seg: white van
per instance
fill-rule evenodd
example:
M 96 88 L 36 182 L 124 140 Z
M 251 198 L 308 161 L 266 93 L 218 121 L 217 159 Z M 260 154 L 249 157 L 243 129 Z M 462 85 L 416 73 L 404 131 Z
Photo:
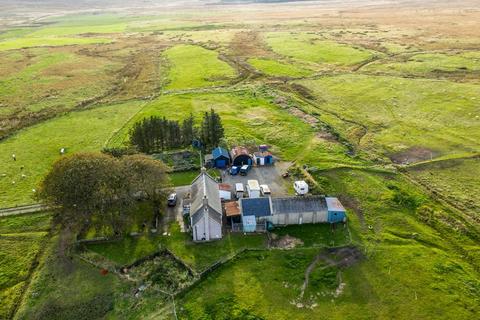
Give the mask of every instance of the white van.
M 295 181 L 294 184 L 294 189 L 297 195 L 301 195 L 302 196 L 307 194 L 309 190 L 309 188 L 308 184 L 304 181 L 303 180 L 301 181 Z

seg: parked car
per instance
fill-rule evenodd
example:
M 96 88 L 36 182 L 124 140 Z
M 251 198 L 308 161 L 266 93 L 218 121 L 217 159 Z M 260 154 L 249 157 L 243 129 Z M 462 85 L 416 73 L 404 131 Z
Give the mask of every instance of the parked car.
M 262 195 L 264 196 L 268 196 L 272 193 L 271 192 L 268 185 L 264 184 L 260 185 L 260 190 Z
M 237 175 L 240 171 L 240 167 L 236 166 L 232 166 L 230 169 L 229 173 L 231 174 L 229 175 Z
M 175 207 L 177 203 L 177 195 L 176 193 L 172 193 L 168 196 L 167 203 L 169 207 Z
M 249 165 L 243 165 L 240 169 L 240 175 L 245 176 L 247 175 L 251 168 L 251 166 Z

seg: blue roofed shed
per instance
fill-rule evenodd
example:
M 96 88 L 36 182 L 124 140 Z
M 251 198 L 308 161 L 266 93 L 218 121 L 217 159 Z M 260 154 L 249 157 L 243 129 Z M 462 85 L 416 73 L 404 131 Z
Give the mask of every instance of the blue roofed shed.
M 255 232 L 256 230 L 257 221 L 263 217 L 271 216 L 271 205 L 270 198 L 240 198 L 240 209 L 242 216 L 243 232 Z
M 248 216 L 263 217 L 271 215 L 271 202 L 269 197 L 265 197 L 261 198 L 240 198 L 240 205 L 242 216 Z
M 326 197 L 325 199 L 327 206 L 328 216 L 327 221 L 330 223 L 334 223 L 341 222 L 345 221 L 346 217 L 346 210 L 338 199 L 334 197 Z
M 213 166 L 217 168 L 226 168 L 230 163 L 230 158 L 229 154 L 227 150 L 220 147 L 216 147 L 212 152 L 213 162 Z

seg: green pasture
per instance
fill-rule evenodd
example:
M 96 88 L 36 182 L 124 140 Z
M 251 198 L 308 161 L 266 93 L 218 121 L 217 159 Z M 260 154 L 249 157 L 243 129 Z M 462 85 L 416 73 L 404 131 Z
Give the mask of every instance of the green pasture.
M 276 53 L 288 57 L 302 61 L 310 62 L 318 64 L 346 66 L 355 65 L 371 58 L 374 53 L 362 48 L 358 48 L 328 40 L 322 39 L 317 36 L 305 33 L 281 32 L 272 32 L 265 35 L 265 40 L 268 46 Z
M 243 91 L 236 93 L 208 93 L 173 95 L 163 96 L 146 105 L 112 140 L 116 143 L 127 141 L 129 128 L 136 122 L 146 117 L 154 116 L 164 116 L 168 119 L 176 119 L 181 120 L 187 117 L 191 113 L 200 121 L 203 113 L 213 108 L 221 115 L 225 130 L 225 136 L 230 143 L 250 141 L 272 145 L 274 152 L 287 160 L 294 159 L 297 155 L 310 141 L 314 135 L 313 129 L 296 117 L 275 105 L 269 100 L 249 91 Z
M 33 202 L 33 192 L 42 178 L 49 170 L 53 162 L 60 157 L 60 148 L 66 148 L 67 154 L 82 151 L 100 151 L 112 134 L 118 129 L 133 115 L 140 109 L 140 103 L 135 102 L 104 106 L 80 112 L 73 112 L 61 117 L 44 122 L 21 131 L 15 135 L 5 140 L 0 143 L 0 206 L 5 207 L 17 204 L 24 204 Z M 16 155 L 18 161 L 13 161 L 12 154 Z
M 6 105 L 0 109 L 0 116 L 6 116 L 14 114 L 27 116 L 28 113 L 64 111 L 87 99 L 102 95 L 112 86 L 111 71 L 117 67 L 115 63 L 102 58 L 82 56 L 74 53 L 58 51 L 54 52 L 43 48 L 41 49 L 34 49 L 15 55 L 8 55 L 0 58 L 1 63 L 18 63 L 30 55 L 30 64 L 21 67 L 15 72 L 5 70 L 5 74 L 0 73 L 0 101 Z
M 41 248 L 50 225 L 50 213 L 37 213 L 14 216 L 0 217 L 0 299 L 2 302 L 0 305 L 0 319 L 8 319 L 12 311 L 18 303 L 28 278 L 33 261 Z
M 454 54 L 446 53 L 425 53 L 402 57 L 402 56 L 395 58 L 401 61 L 389 60 L 381 60 L 368 65 L 361 70 L 402 75 L 407 74 L 420 76 L 435 73 L 463 73 L 476 72 L 480 71 L 480 53 L 475 51 L 469 51 L 463 52 L 459 52 Z
M 51 219 L 51 212 L 43 212 L 41 213 L 27 214 L 8 216 L 0 218 L 0 234 L 16 233 L 35 232 L 41 232 L 48 231 L 50 227 Z
M 310 276 L 310 283 L 304 297 L 300 300 L 300 287 L 303 282 L 305 269 L 320 249 L 309 248 L 286 251 L 255 252 L 242 257 L 216 271 L 185 295 L 179 303 L 182 318 L 226 319 L 231 315 L 240 315 L 268 319 L 316 319 L 325 316 L 337 319 L 392 318 L 407 319 L 411 318 L 468 319 L 478 313 L 478 291 L 480 287 L 480 280 L 474 268 L 454 246 L 455 241 L 467 249 L 474 244 L 473 240 L 460 234 L 442 234 L 417 219 L 416 207 L 430 202 L 419 191 L 394 174 L 377 174 L 360 170 L 337 169 L 319 173 L 316 177 L 329 192 L 340 197 L 349 210 L 349 224 L 355 244 L 363 255 L 361 260 L 348 267 L 327 267 L 322 263 L 317 264 Z M 315 244 L 320 236 L 314 233 L 303 240 L 307 244 Z M 340 290 L 340 283 L 344 284 Z
M 166 89 L 172 90 L 198 88 L 212 86 L 224 85 L 234 78 L 236 74 L 235 70 L 224 61 L 219 60 L 217 52 L 203 48 L 199 46 L 187 45 L 178 45 L 164 51 L 163 56 L 169 61 L 168 82 Z
M 239 233 L 232 233 L 226 234 L 221 240 L 200 244 L 192 242 L 190 233 L 180 233 L 180 227 L 176 223 L 171 225 L 168 232 L 171 235 L 143 236 L 136 238 L 128 237 L 116 242 L 89 244 L 86 248 L 103 256 L 119 265 L 128 265 L 143 257 L 159 251 L 163 247 L 168 248 L 178 257 L 197 271 L 201 271 L 215 262 L 219 259 L 235 253 L 245 248 L 265 248 L 267 239 L 265 235 L 261 234 L 245 236 Z
M 102 275 L 98 269 L 75 258 L 67 262 L 58 259 L 58 236 L 54 236 L 49 242 L 46 252 L 40 260 L 40 264 L 35 273 L 31 284 L 26 293 L 29 298 L 21 305 L 17 314 L 17 319 L 64 319 L 68 318 L 83 319 L 94 319 L 102 317 L 114 308 L 115 298 L 115 292 L 121 284 L 119 278 L 113 274 Z
M 480 107 L 477 102 L 480 98 L 480 86 L 469 84 L 454 83 L 447 81 L 438 81 L 379 76 L 372 76 L 348 74 L 344 75 L 323 77 L 317 80 L 304 80 L 297 82 L 312 91 L 317 98 L 318 111 L 326 121 L 330 123 L 352 142 L 365 150 L 373 149 L 390 155 L 414 148 L 426 149 L 428 154 L 434 157 L 452 153 L 473 153 L 479 151 L 480 131 L 475 129 L 480 123 Z M 409 162 L 416 161 L 415 155 L 406 154 L 404 158 Z
M 25 37 L 6 40 L 0 42 L 0 51 L 19 49 L 33 47 L 40 47 L 61 46 L 76 45 L 99 44 L 109 43 L 113 40 L 105 38 L 97 38 L 65 37 L 55 37 L 43 36 L 41 37 Z
M 478 218 L 478 211 L 480 208 L 480 195 L 478 191 L 480 184 L 480 159 L 476 158 L 474 159 L 455 159 L 436 162 L 429 164 L 420 165 L 409 169 L 409 173 L 417 180 L 421 182 L 453 202 L 456 206 L 475 213 Z
M 287 235 L 301 240 L 303 243 L 302 247 L 336 247 L 348 245 L 350 241 L 348 230 L 346 225 L 333 226 L 329 224 L 304 224 L 300 225 L 293 225 L 282 227 L 277 227 L 271 232 L 280 237 Z
M 273 59 L 256 58 L 252 58 L 248 60 L 249 65 L 250 64 L 258 70 L 265 74 L 269 76 L 288 77 L 301 77 L 313 75 L 313 71 L 299 66 L 287 63 L 277 61 Z

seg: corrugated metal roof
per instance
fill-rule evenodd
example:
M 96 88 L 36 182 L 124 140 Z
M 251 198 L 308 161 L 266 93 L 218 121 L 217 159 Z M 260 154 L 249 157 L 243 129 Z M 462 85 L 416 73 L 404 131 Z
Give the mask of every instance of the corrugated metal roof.
M 345 209 L 339 200 L 335 197 L 327 197 L 325 198 L 328 211 L 332 211 L 343 212 L 347 211 Z
M 220 147 L 216 147 L 212 152 L 212 155 L 215 160 L 221 156 L 226 157 L 224 158 L 229 158 L 229 156 L 228 151 Z
M 224 204 L 225 208 L 225 213 L 227 217 L 235 216 L 239 216 L 240 214 L 240 210 L 239 205 L 237 201 L 229 201 L 231 202 L 227 202 Z
M 245 147 L 241 146 L 237 146 L 237 147 L 232 148 L 231 153 L 233 157 L 235 157 L 239 155 L 249 155 L 249 150 Z
M 326 207 L 325 198 L 321 196 L 311 196 L 307 197 L 298 197 L 276 198 L 272 198 L 272 214 L 287 214 L 296 213 L 319 212 L 326 211 Z
M 232 189 L 232 185 L 225 183 L 219 183 L 218 186 L 219 190 L 231 191 Z
M 267 197 L 263 198 L 244 198 L 240 199 L 240 205 L 243 216 L 255 216 L 257 217 L 270 216 L 271 214 L 270 198 Z

